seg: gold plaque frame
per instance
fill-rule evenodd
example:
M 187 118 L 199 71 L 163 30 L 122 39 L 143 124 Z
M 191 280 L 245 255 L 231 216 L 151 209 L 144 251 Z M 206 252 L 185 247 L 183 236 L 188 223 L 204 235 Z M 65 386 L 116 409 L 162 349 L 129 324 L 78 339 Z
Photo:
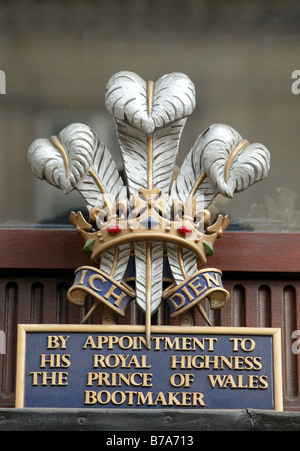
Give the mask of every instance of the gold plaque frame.
M 151 326 L 151 332 L 156 333 L 170 334 L 174 333 L 182 335 L 191 334 L 225 335 L 272 336 L 273 340 L 273 347 L 272 351 L 273 355 L 274 403 L 274 411 L 283 411 L 282 372 L 281 341 L 281 329 L 277 328 L 234 327 L 226 327 L 166 326 Z M 52 324 L 20 324 L 18 328 L 17 353 L 16 392 L 15 408 L 24 408 L 25 382 L 26 334 L 29 332 L 47 332 L 51 333 L 56 332 L 111 333 L 138 333 L 145 334 L 145 326 L 117 325 L 80 325 Z

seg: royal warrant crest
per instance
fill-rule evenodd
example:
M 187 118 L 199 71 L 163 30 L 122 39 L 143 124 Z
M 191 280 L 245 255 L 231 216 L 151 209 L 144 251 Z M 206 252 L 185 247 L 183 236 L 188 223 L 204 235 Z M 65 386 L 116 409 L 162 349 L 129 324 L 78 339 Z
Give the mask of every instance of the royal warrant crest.
M 49 139 L 38 139 L 30 145 L 28 156 L 34 174 L 67 193 L 75 189 L 85 198 L 89 212 L 89 221 L 85 220 L 81 212 L 71 212 L 70 220 L 84 241 L 84 251 L 90 253 L 94 266 L 84 266 L 77 269 L 73 286 L 68 290 L 68 300 L 76 305 L 83 306 L 88 295 L 92 295 L 95 302 L 83 321 L 87 320 L 101 304 L 122 316 L 129 302 L 135 298 L 137 305 L 145 312 L 146 334 L 148 342 L 151 330 L 151 317 L 162 302 L 167 302 L 171 317 L 179 315 L 196 306 L 208 324 L 210 323 L 201 305 L 201 300 L 207 296 L 213 309 L 222 308 L 229 299 L 229 293 L 223 288 L 220 269 L 206 267 L 208 257 L 213 254 L 213 246 L 229 224 L 229 218 L 219 215 L 211 225 L 209 206 L 218 193 L 229 198 L 267 176 L 270 166 L 270 153 L 263 144 L 250 144 L 232 128 L 223 124 L 213 124 L 200 135 L 185 159 L 176 178 L 174 174 L 181 135 L 188 116 L 193 112 L 196 103 L 195 88 L 190 78 L 181 73 L 167 74 L 154 83 L 145 81 L 135 73 L 124 71 L 116 74 L 108 81 L 105 96 L 106 109 L 114 117 L 127 182 L 123 181 L 107 148 L 90 127 L 79 123 L 70 125 Z M 169 284 L 166 289 L 163 285 L 167 273 Z

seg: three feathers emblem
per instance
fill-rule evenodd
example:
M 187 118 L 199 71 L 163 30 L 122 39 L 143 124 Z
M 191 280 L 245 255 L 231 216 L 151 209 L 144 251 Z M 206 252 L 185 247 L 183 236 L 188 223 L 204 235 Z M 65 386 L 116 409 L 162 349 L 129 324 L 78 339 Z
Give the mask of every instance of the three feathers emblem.
M 68 126 L 55 137 L 48 139 L 38 139 L 31 144 L 28 154 L 31 167 L 35 175 L 60 189 L 66 194 L 75 189 L 84 197 L 90 213 L 89 224 L 78 214 L 72 213 L 70 219 L 89 246 L 94 263 L 105 273 L 121 284 L 131 255 L 135 261 L 135 295 L 137 304 L 150 318 L 160 304 L 163 296 L 163 265 L 167 259 L 174 281 L 173 285 L 182 283 L 206 263 L 206 257 L 212 254 L 214 241 L 221 236 L 229 222 L 227 217 L 219 216 L 215 224 L 210 225 L 210 214 L 207 208 L 218 193 L 229 198 L 267 176 L 270 166 L 270 153 L 263 144 L 250 144 L 231 127 L 221 124 L 212 125 L 200 135 L 185 159 L 175 179 L 174 172 L 182 132 L 188 117 L 196 106 L 195 88 L 190 79 L 182 73 L 172 73 L 164 76 L 154 83 L 145 81 L 135 73 L 122 71 L 116 74 L 108 81 L 105 96 L 106 109 L 114 117 L 126 178 L 125 185 L 107 148 L 90 127 L 77 123 Z

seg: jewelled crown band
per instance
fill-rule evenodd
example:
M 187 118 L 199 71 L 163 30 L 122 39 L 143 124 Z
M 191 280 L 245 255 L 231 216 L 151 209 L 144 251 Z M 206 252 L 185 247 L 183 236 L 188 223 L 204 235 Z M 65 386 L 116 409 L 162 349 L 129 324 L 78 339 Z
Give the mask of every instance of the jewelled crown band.
M 112 206 L 105 203 L 106 209 L 93 208 L 90 213 L 90 224 L 85 220 L 81 212 L 70 214 L 70 222 L 76 227 L 76 231 L 80 234 L 85 242 L 84 251 L 87 253 L 91 252 L 91 259 L 95 265 L 99 265 L 101 257 L 110 249 L 130 243 L 151 241 L 172 244 L 186 249 L 194 253 L 197 258 L 198 268 L 206 264 L 207 256 L 213 255 L 213 245 L 217 238 L 221 237 L 229 222 L 228 216 L 219 215 L 217 221 L 212 225 L 207 225 L 210 217 L 208 210 L 201 210 L 187 215 L 182 210 L 178 212 L 178 203 L 174 221 L 167 218 L 165 205 L 166 195 L 161 195 L 160 190 L 149 190 L 141 189 L 139 195 L 134 196 L 134 204 L 131 213 L 125 212 L 126 199 L 122 201 L 123 210 L 119 209 L 120 204 Z M 93 230 L 93 224 L 98 224 L 99 230 Z

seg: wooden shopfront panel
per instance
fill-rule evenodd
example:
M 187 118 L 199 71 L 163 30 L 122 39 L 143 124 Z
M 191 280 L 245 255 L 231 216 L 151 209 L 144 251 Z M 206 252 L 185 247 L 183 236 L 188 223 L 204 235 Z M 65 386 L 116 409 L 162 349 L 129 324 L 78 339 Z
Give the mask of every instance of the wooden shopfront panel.
M 231 294 L 231 299 L 222 310 L 210 311 L 207 300 L 203 303 L 214 326 L 253 327 L 278 327 L 282 329 L 283 379 L 284 410 L 300 411 L 300 359 L 296 339 L 298 330 L 300 336 L 300 305 L 299 294 L 300 290 L 299 265 L 300 235 L 280 233 L 237 233 L 227 232 L 215 247 L 215 256 L 209 258 L 208 265 L 222 269 L 224 276 L 224 286 Z M 0 285 L 0 330 L 4 331 L 6 342 L 6 354 L 0 354 L 0 407 L 13 407 L 15 399 L 16 346 L 17 334 L 17 324 L 79 324 L 91 305 L 92 300 L 82 309 L 69 303 L 66 298 L 66 294 L 73 281 L 74 270 L 81 265 L 90 264 L 89 257 L 82 253 L 82 240 L 73 230 L 0 230 L 1 266 Z M 118 321 L 119 324 L 144 324 L 144 316 L 133 303 L 127 309 L 125 317 Z M 180 319 L 169 320 L 166 307 L 162 305 L 153 318 L 153 323 L 179 325 Z M 102 324 L 102 312 L 100 308 L 89 323 Z M 195 325 L 200 326 L 206 325 L 198 312 L 195 315 Z

